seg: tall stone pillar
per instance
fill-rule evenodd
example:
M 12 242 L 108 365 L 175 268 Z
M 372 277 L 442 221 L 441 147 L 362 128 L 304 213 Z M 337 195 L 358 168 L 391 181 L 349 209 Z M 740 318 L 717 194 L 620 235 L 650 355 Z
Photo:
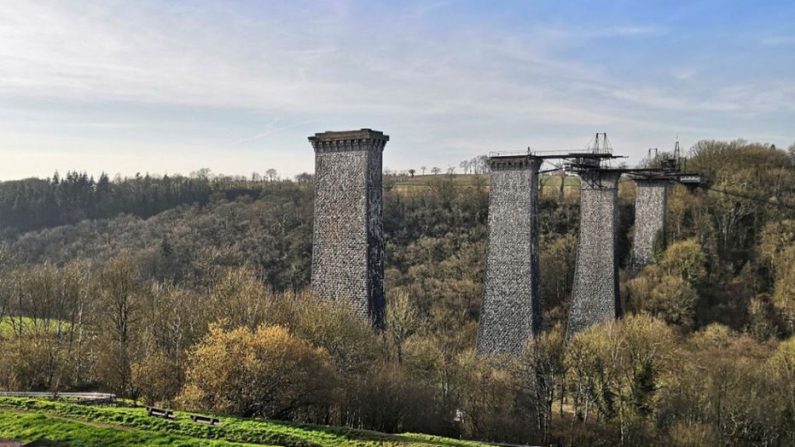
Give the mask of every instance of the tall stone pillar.
M 655 243 L 663 247 L 665 242 L 665 228 L 667 205 L 667 182 L 659 179 L 635 179 L 636 189 L 634 233 L 631 263 L 634 270 L 639 270 L 644 266 L 653 262 Z
M 327 132 L 316 134 L 309 139 L 315 150 L 314 215 L 312 267 L 312 292 L 319 298 L 349 302 L 361 315 L 370 318 L 376 328 L 384 327 L 384 240 L 382 214 L 383 203 L 382 172 L 382 151 L 389 138 L 381 132 L 368 129 L 355 131 Z
M 579 237 L 578 242 L 575 272 L 567 331 L 570 336 L 592 325 L 617 318 L 622 314 L 618 283 L 618 263 L 616 254 L 618 219 L 618 183 L 621 173 L 616 171 L 594 171 L 582 172 Z
M 486 263 L 486 276 L 477 345 L 479 354 L 517 354 L 521 352 L 528 338 L 540 332 L 542 315 L 540 291 L 538 234 L 539 230 L 538 203 L 538 174 L 542 160 L 527 156 L 493 157 L 489 160 L 492 169 L 488 224 L 488 249 Z

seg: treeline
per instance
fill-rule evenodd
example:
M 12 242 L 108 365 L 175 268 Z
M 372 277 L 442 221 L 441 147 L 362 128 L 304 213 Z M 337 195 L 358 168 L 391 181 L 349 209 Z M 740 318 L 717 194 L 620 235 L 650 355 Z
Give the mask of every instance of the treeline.
M 0 363 L 0 389 L 103 389 L 151 402 L 228 413 L 396 431 L 417 431 L 500 441 L 573 445 L 792 445 L 795 441 L 795 268 L 795 172 L 793 155 L 769 146 L 739 142 L 701 142 L 692 148 L 687 166 L 712 177 L 712 190 L 670 189 L 667 247 L 659 249 L 656 264 L 637 272 L 621 269 L 621 290 L 628 316 L 622 321 L 594 328 L 566 341 L 563 337 L 574 265 L 579 214 L 576 186 L 563 195 L 554 186 L 545 190 L 541 203 L 541 280 L 546 332 L 517 359 L 484 359 L 473 356 L 482 291 L 487 229 L 488 192 L 486 183 L 461 184 L 448 176 L 433 176 L 427 188 L 403 195 L 398 187 L 385 192 L 387 332 L 377 335 L 341 305 L 317 302 L 307 294 L 311 259 L 312 192 L 305 182 L 270 182 L 254 196 L 216 196 L 207 201 L 183 205 L 145 219 L 131 215 L 84 221 L 7 238 L 0 248 Z M 634 185 L 621 182 L 619 257 L 626 266 L 632 237 Z
M 268 183 L 257 176 L 257 181 L 221 176 L 211 177 L 206 169 L 190 177 L 172 176 L 153 177 L 147 174 L 112 180 L 104 172 L 96 179 L 84 172 L 69 171 L 64 177 L 57 173 L 47 180 L 34 178 L 15 181 L 0 182 L 0 224 L 3 234 L 12 235 L 33 230 L 77 223 L 86 219 L 98 219 L 111 218 L 123 213 L 145 218 L 183 204 L 207 204 L 215 194 L 229 199 L 243 195 L 257 197 Z

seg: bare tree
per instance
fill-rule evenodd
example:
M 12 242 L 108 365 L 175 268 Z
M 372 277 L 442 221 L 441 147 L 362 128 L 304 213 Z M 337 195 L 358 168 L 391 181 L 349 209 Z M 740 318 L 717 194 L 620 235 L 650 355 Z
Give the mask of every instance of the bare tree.
M 403 346 L 407 338 L 414 334 L 420 326 L 420 315 L 418 311 L 411 301 L 407 292 L 399 291 L 389 300 L 387 312 L 387 332 L 390 340 L 394 345 L 396 352 L 398 364 L 402 362 Z
M 106 262 L 100 273 L 99 281 L 100 285 L 99 298 L 102 308 L 102 324 L 108 336 L 105 345 L 100 354 L 97 367 L 99 376 L 117 392 L 125 393 L 129 392 L 130 381 L 131 351 L 132 340 L 138 333 L 133 328 L 138 319 L 141 284 L 138 267 L 129 254 L 123 254 Z
M 438 175 L 441 171 L 441 169 L 437 167 L 433 167 L 431 170 L 432 174 L 434 175 Z
M 305 173 L 301 173 L 296 176 L 295 179 L 298 183 L 311 183 L 313 180 L 313 175 L 311 174 Z
M 191 171 L 190 177 L 205 180 L 209 179 L 212 177 L 212 173 L 210 169 L 208 168 L 202 168 L 196 171 L 192 172 Z M 140 172 L 135 175 L 140 176 Z
M 422 175 L 425 175 L 426 167 L 427 166 L 421 166 L 421 171 Z M 792 146 L 795 147 L 795 145 Z

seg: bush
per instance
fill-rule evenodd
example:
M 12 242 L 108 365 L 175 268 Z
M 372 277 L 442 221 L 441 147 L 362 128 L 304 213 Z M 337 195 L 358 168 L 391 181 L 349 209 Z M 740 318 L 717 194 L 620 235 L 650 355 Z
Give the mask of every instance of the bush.
M 336 376 L 330 357 L 325 350 L 313 347 L 306 342 L 292 335 L 281 326 L 261 326 L 254 331 L 243 327 L 225 332 L 219 325 L 212 325 L 208 334 L 190 354 L 185 385 L 179 399 L 185 407 L 249 417 L 266 417 L 284 419 L 310 415 L 326 407 L 333 399 L 336 388 Z
M 181 385 L 181 372 L 177 366 L 164 355 L 160 352 L 156 352 L 135 363 L 131 367 L 132 386 L 137 391 L 147 404 L 153 405 L 159 402 L 169 402 L 179 393 Z

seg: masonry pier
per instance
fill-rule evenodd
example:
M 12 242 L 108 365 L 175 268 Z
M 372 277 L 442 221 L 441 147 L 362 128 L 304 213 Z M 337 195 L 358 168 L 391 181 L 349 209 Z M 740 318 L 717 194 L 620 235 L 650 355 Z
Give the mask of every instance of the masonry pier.
M 636 190 L 634 232 L 631 263 L 632 268 L 636 271 L 649 264 L 654 262 L 655 251 L 663 249 L 665 245 L 666 218 L 667 204 L 667 190 L 669 182 L 663 179 L 635 178 Z
M 370 318 L 375 328 L 384 328 L 384 238 L 382 214 L 383 204 L 382 169 L 382 152 L 389 138 L 381 132 L 367 129 L 352 131 L 318 133 L 308 138 L 315 151 L 314 213 L 312 264 L 312 287 L 314 295 L 322 299 L 348 301 L 360 315 Z
M 489 157 L 492 174 L 489 204 L 488 239 L 484 293 L 477 344 L 478 353 L 482 355 L 501 354 L 517 354 L 521 352 L 527 339 L 540 332 L 542 315 L 540 290 L 538 234 L 539 230 L 538 193 L 539 169 L 543 160 L 531 155 Z
M 596 168 L 580 172 L 581 184 L 580 224 L 575 270 L 567 332 L 569 336 L 592 325 L 618 318 L 622 312 L 619 293 L 618 276 L 618 263 L 616 251 L 618 220 L 618 182 L 623 171 Z

